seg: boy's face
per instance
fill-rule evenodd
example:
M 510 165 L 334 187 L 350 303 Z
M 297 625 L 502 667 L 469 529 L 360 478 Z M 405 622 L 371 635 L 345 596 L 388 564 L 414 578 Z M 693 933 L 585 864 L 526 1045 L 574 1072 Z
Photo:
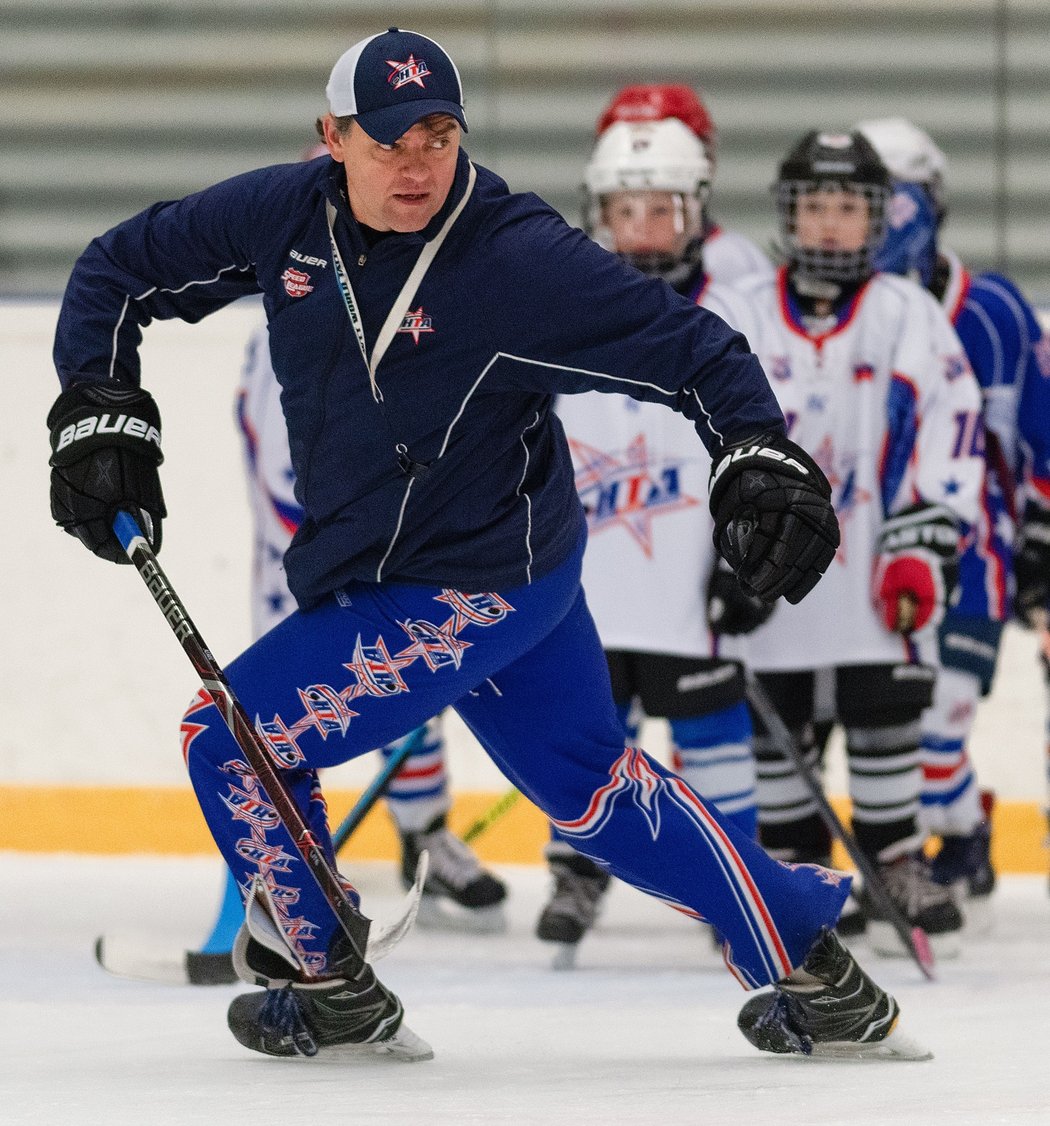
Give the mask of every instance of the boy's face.
M 821 188 L 800 195 L 796 204 L 794 237 L 796 245 L 803 249 L 852 252 L 861 250 L 867 241 L 870 216 L 869 202 L 861 193 L 847 189 Z

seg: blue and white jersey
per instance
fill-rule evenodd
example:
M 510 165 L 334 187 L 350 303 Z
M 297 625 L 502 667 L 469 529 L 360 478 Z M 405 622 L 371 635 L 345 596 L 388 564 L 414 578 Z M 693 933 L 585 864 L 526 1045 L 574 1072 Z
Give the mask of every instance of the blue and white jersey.
M 604 648 L 695 657 L 743 655 L 743 638 L 714 639 L 707 624 L 706 590 L 715 560 L 712 519 L 706 501 L 712 460 L 686 419 L 655 404 L 639 402 L 626 396 L 591 394 L 559 397 L 556 408 L 570 445 L 577 489 L 587 518 L 588 538 L 581 579 Z M 701 277 L 692 289 L 691 298 L 719 316 L 750 339 L 759 336 L 756 311 L 738 291 Z
M 874 604 L 872 581 L 878 541 L 885 518 L 917 502 L 945 505 L 968 527 L 976 520 L 984 465 L 976 440 L 958 440 L 980 432 L 980 393 L 961 346 L 937 300 L 911 280 L 887 274 L 874 274 L 839 312 L 818 326 L 807 322 L 788 288 L 785 269 L 771 281 L 753 279 L 739 288 L 761 307 L 766 335 L 751 340 L 785 413 L 790 437 L 810 453 L 828 476 L 841 532 L 841 545 L 825 576 L 798 606 L 779 602 L 769 621 L 748 636 L 749 663 L 759 670 L 788 671 L 820 667 L 897 662 L 908 657 L 904 639 L 884 628 Z
M 270 359 L 266 327 L 263 323 L 252 335 L 247 346 L 237 404 L 237 417 L 244 441 L 249 497 L 254 519 L 253 569 L 251 599 L 253 633 L 257 638 L 274 626 L 295 609 L 295 601 L 289 590 L 283 562 L 284 555 L 303 518 L 303 511 L 294 494 L 295 476 L 292 467 L 286 426 L 280 402 L 280 387 Z
M 1011 551 L 1017 514 L 1029 495 L 1050 506 L 1050 345 L 1026 300 L 1010 280 L 996 273 L 970 274 L 951 251 L 940 252 L 949 267 L 949 276 L 942 302 L 965 349 L 983 394 L 985 442 L 973 435 L 986 460 L 987 472 L 978 524 L 961 562 L 958 613 L 1001 620 L 1009 615 L 1011 596 Z M 957 441 L 969 441 L 971 437 L 959 432 Z

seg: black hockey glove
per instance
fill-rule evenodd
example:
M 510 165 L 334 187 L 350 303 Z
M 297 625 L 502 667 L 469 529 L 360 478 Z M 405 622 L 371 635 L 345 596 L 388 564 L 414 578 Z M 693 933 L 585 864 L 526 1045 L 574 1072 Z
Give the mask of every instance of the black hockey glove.
M 719 558 L 711 575 L 707 591 L 707 608 L 708 622 L 713 633 L 730 636 L 748 634 L 764 623 L 773 612 L 774 606 L 746 589 L 725 561 Z
M 1036 501 L 1028 500 L 1022 516 L 1014 549 L 1014 572 L 1016 584 L 1015 615 L 1021 623 L 1029 627 L 1035 627 L 1040 612 L 1050 608 L 1050 509 Z
M 745 587 L 770 604 L 781 595 L 795 605 L 813 588 L 833 558 L 839 542 L 838 522 L 830 501 L 831 489 L 822 471 L 805 451 L 780 433 L 770 432 L 726 446 L 713 462 L 709 502 L 715 523 L 714 544 Z
M 51 432 L 51 512 L 57 524 L 82 541 L 87 548 L 100 557 L 118 563 L 130 562 L 111 528 L 117 512 L 124 510 L 139 518 L 155 552 L 160 550 L 162 519 L 166 514 L 157 468 L 163 460 L 160 445 L 160 415 L 154 400 L 145 390 L 113 380 L 75 383 L 59 395 L 46 418 Z
M 960 544 L 960 532 L 957 516 L 944 506 L 919 503 L 909 507 L 885 520 L 878 541 L 874 586 L 876 606 L 884 625 L 892 632 L 908 634 L 929 624 L 938 624 L 950 603 L 958 581 Z

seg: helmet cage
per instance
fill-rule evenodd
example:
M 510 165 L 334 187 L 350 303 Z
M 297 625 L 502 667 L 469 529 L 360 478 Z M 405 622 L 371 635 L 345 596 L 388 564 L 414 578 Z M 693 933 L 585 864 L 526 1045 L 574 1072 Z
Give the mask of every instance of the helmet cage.
M 673 284 L 681 277 L 687 276 L 699 262 L 704 228 L 704 206 L 708 192 L 704 184 L 693 193 L 669 192 L 663 189 L 647 189 L 643 192 L 624 189 L 587 198 L 587 232 L 597 242 L 647 275 L 661 277 Z M 618 244 L 608 214 L 609 206 L 623 206 L 620 196 L 636 196 L 639 212 L 645 207 L 645 196 L 657 191 L 668 196 L 674 212 L 672 223 L 676 237 L 673 246 L 665 248 L 650 247 L 644 250 L 623 250 Z
M 876 253 L 883 243 L 886 229 L 886 208 L 890 193 L 887 185 L 861 181 L 823 177 L 818 179 L 780 179 L 774 188 L 783 248 L 793 273 L 817 281 L 840 285 L 857 285 L 873 274 Z M 869 210 L 867 234 L 863 245 L 855 250 L 835 250 L 799 246 L 796 235 L 797 204 L 800 198 L 815 191 L 842 191 L 860 195 L 867 201 Z
M 595 240 L 647 274 L 659 276 L 673 284 L 689 275 L 699 261 L 705 222 L 705 208 L 710 188 L 711 167 L 700 140 L 678 119 L 667 119 L 656 122 L 616 122 L 598 139 L 584 177 L 584 227 Z M 667 193 L 674 209 L 673 223 L 676 236 L 673 247 L 634 252 L 620 251 L 607 220 L 607 204 L 623 193 L 635 196 L 639 214 L 653 193 Z

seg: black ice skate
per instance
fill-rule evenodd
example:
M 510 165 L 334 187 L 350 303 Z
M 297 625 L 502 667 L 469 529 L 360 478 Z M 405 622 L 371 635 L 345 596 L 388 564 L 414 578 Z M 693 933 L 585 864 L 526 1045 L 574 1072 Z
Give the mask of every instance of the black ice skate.
M 896 1030 L 900 1011 L 896 1000 L 870 980 L 832 930 L 824 930 L 809 952 L 801 968 L 766 992 L 748 999 L 738 1015 L 738 1026 L 749 1042 L 762 1051 L 776 1054 L 810 1056 L 818 1058 L 914 1060 L 932 1059 L 932 1053 Z
M 931 877 L 929 864 L 921 854 L 902 856 L 893 862 L 877 865 L 887 894 L 905 917 L 911 927 L 920 927 L 928 938 L 931 949 L 938 958 L 950 958 L 958 955 L 961 948 L 961 934 L 964 920 L 951 889 L 935 882 Z M 877 906 L 864 892 L 863 886 L 857 894 L 868 921 L 867 932 L 872 949 L 880 955 L 894 957 L 908 954 L 891 922 L 881 917 Z
M 561 948 L 555 958 L 554 969 L 570 969 L 574 963 L 576 947 L 597 918 L 602 897 L 610 883 L 610 875 L 589 858 L 574 852 L 548 856 L 550 870 L 554 881 L 551 897 L 538 919 L 536 930 L 537 937 L 543 941 L 560 944 Z
M 421 926 L 491 932 L 504 930 L 507 925 L 502 906 L 507 894 L 505 885 L 481 865 L 477 857 L 465 843 L 447 829 L 445 815 L 439 815 L 424 831 L 401 833 L 402 877 L 406 887 L 412 883 L 420 853 L 425 850 L 429 853 L 429 867 L 418 917 Z
M 990 792 L 982 792 L 982 800 L 986 816 L 969 835 L 943 835 L 940 849 L 930 864 L 931 877 L 935 882 L 952 888 L 958 898 L 965 902 L 965 922 L 967 933 L 986 933 L 992 922 L 990 899 L 996 885 L 996 874 L 992 863 L 990 847 L 991 827 L 989 817 L 994 799 Z
M 328 971 L 323 978 L 306 979 L 269 914 L 259 905 L 254 888 L 247 903 L 247 920 L 237 936 L 233 951 L 233 964 L 242 981 L 267 986 L 264 991 L 236 996 L 228 1008 L 228 1026 L 238 1042 L 251 1050 L 278 1057 L 319 1057 L 338 1059 L 384 1054 L 407 1062 L 433 1058 L 432 1048 L 405 1025 L 401 1001 L 377 980 L 372 967 L 355 956 L 341 933 L 333 942 Z

